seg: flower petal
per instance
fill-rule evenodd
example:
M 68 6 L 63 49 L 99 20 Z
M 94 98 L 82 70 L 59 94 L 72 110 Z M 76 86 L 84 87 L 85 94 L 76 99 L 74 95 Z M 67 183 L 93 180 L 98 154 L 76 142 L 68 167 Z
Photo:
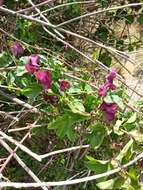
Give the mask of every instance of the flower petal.
M 41 70 L 43 71 L 39 71 L 35 73 L 35 75 L 39 82 L 43 87 L 45 90 L 50 89 L 51 88 L 52 80 L 51 76 L 51 72 L 47 70 Z
M 69 81 L 63 80 L 61 80 L 60 83 L 60 89 L 61 91 L 65 91 L 65 90 L 70 88 L 71 85 L 70 85 Z
M 24 52 L 23 45 L 22 47 L 21 43 L 17 42 L 15 42 L 11 45 L 10 49 L 13 55 L 16 56 L 22 55 Z

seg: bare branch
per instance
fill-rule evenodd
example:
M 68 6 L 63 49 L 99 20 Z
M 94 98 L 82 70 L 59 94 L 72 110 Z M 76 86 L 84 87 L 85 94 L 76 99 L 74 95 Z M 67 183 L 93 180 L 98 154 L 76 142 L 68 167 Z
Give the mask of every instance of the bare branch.
M 64 149 L 51 152 L 46 154 L 40 155 L 39 155 L 41 159 L 43 159 L 54 155 L 63 153 L 77 150 L 81 149 L 85 149 L 90 147 L 90 145 L 79 145 L 81 146 L 77 146 L 69 148 Z

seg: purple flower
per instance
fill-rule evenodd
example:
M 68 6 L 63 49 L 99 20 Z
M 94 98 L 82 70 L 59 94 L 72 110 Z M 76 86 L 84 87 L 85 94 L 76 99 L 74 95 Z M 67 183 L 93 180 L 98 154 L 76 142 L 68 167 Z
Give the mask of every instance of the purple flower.
M 100 108 L 104 113 L 104 119 L 106 123 L 107 121 L 107 123 L 114 120 L 115 119 L 115 115 L 117 111 L 117 104 L 115 103 L 106 103 L 105 101 L 101 104 Z
M 65 90 L 70 88 L 71 86 L 69 82 L 70 81 L 62 80 L 60 82 L 60 89 L 61 91 L 65 91 Z
M 115 69 L 112 69 L 106 77 L 106 80 L 110 81 L 108 82 L 113 82 L 113 79 L 116 78 L 117 73 Z
M 98 92 L 99 94 L 99 96 L 105 96 L 107 91 L 108 91 L 109 87 L 110 84 L 108 83 L 106 83 L 100 87 Z
M 46 93 L 43 97 L 45 101 L 49 102 L 51 104 L 55 104 L 57 100 L 56 96 L 50 95 L 46 95 Z
M 100 87 L 98 92 L 99 94 L 99 96 L 105 96 L 107 92 L 109 89 L 114 90 L 116 89 L 116 87 L 113 83 L 113 79 L 115 78 L 117 73 L 116 72 L 113 68 L 113 71 L 112 69 L 106 77 L 106 80 L 104 84 Z
M 40 65 L 39 66 L 40 57 L 37 55 L 32 55 L 30 56 L 29 57 L 29 61 L 26 65 L 25 63 L 25 69 L 30 73 L 34 73 L 39 69 Z
M 24 52 L 23 46 L 18 42 L 14 42 L 11 46 L 10 49 L 13 55 L 15 56 L 19 56 L 23 54 Z
M 48 70 L 42 70 L 40 71 L 39 71 L 35 73 L 35 77 L 37 78 L 39 82 L 43 87 L 46 91 L 47 90 L 51 88 L 52 82 L 51 72 Z

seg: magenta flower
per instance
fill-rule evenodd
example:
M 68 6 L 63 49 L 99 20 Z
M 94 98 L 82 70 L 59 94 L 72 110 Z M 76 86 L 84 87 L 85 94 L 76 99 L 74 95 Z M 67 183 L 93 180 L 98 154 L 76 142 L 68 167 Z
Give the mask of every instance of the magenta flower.
M 30 73 L 34 73 L 39 69 L 40 65 L 39 66 L 40 57 L 37 55 L 32 55 L 30 56 L 29 57 L 29 61 L 26 65 L 25 63 L 25 69 Z
M 106 83 L 100 87 L 98 92 L 99 94 L 99 96 L 105 96 L 107 91 L 108 91 L 109 87 L 110 84 L 108 83 Z
M 100 87 L 98 92 L 99 94 L 99 96 L 105 96 L 107 92 L 109 89 L 114 90 L 116 89 L 116 87 L 113 83 L 114 78 L 115 78 L 117 73 L 116 72 L 113 68 L 113 71 L 112 69 L 106 77 L 106 80 L 104 84 Z
M 69 82 L 70 81 L 62 80 L 60 82 L 60 89 L 61 91 L 65 91 L 65 90 L 70 88 L 71 86 Z
M 13 55 L 15 56 L 19 56 L 23 54 L 24 52 L 23 46 L 18 42 L 14 42 L 11 46 L 10 49 Z
M 104 113 L 104 119 L 106 123 L 107 121 L 107 123 L 114 120 L 115 119 L 115 115 L 117 111 L 117 107 L 118 108 L 116 103 L 106 103 L 105 101 L 101 104 L 100 108 Z
M 40 71 L 39 71 L 35 73 L 35 77 L 37 78 L 39 82 L 43 87 L 46 91 L 47 90 L 51 88 L 52 82 L 51 72 L 48 70 L 42 70 Z

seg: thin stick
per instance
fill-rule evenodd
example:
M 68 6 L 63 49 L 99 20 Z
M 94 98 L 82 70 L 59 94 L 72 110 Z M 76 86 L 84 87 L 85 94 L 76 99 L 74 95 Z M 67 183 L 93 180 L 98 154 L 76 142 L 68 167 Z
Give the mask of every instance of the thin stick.
M 16 132 L 30 129 L 42 127 L 44 125 L 40 125 L 28 124 L 28 126 L 24 127 L 17 128 L 13 129 L 9 129 L 8 131 L 9 133 L 14 132 Z M 45 125 L 47 125 L 46 123 Z
M 81 55 L 93 63 L 97 63 L 100 67 L 107 71 L 109 71 L 109 68 L 99 61 L 97 60 L 94 61 L 83 53 L 67 42 L 59 38 L 51 32 L 49 31 L 44 27 L 44 28 L 47 32 L 48 33 L 53 37 L 59 41 L 60 41 L 64 44 L 67 45 Z
M 16 69 L 18 67 L 14 66 L 11 66 L 13 67 L 4 67 L 0 68 L 0 72 L 7 71 L 8 71 L 11 70 L 9 71 Z M 1 28 L 0 30 L 1 32 Z
M 21 89 L 22 88 L 12 87 L 13 86 L 0 85 L 0 88 L 9 89 L 13 90 L 17 90 L 20 91 Z
M 59 150 L 48 153 L 47 154 L 39 155 L 40 158 L 43 159 L 54 155 L 63 153 L 77 150 L 81 149 L 85 149 L 90 147 L 90 145 L 79 145 L 81 146 L 77 146 L 69 148 Z

